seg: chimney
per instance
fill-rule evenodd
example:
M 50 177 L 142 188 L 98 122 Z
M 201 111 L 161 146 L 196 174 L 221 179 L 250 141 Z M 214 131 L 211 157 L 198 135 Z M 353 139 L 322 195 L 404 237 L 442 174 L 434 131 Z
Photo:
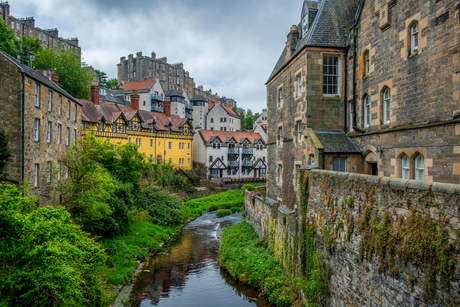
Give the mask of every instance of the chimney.
M 93 86 L 95 85 L 91 86 L 91 100 L 95 105 L 99 105 L 99 90 L 100 90 L 99 86 Z M 54 79 L 54 74 L 53 76 L 53 81 Z
M 287 41 L 286 46 L 287 50 L 286 57 L 286 62 L 290 60 L 294 51 L 295 51 L 297 44 L 300 38 L 300 34 L 295 25 L 294 24 L 291 28 L 290 32 L 287 36 Z
M 52 74 L 52 82 L 56 84 L 57 85 L 58 85 L 59 77 L 55 72 Z
M 137 111 L 139 111 L 139 100 L 140 96 L 137 91 L 133 91 L 133 93 L 131 95 L 131 108 Z
M 169 97 L 165 97 L 165 100 L 163 105 L 164 107 L 164 112 L 167 117 L 170 117 L 171 115 L 171 106 L 170 99 Z

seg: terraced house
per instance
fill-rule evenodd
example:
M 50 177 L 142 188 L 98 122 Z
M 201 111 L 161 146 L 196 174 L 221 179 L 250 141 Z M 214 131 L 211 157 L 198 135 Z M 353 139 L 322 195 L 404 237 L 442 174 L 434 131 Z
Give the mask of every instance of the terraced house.
M 174 167 L 186 169 L 193 169 L 192 144 L 193 136 L 194 132 L 190 120 L 176 115 L 171 115 L 171 105 L 167 96 L 163 106 L 165 112 L 153 112 L 139 109 L 139 96 L 136 92 L 130 95 L 130 106 L 124 104 L 112 103 L 107 103 L 100 100 L 99 95 L 100 91 L 98 86 L 92 86 L 92 101 L 79 100 L 83 106 L 82 115 L 83 132 L 85 133 L 90 129 L 94 129 L 96 136 L 103 138 L 110 138 L 110 141 L 116 146 L 120 144 L 134 143 L 139 147 L 139 151 L 143 153 L 155 163 L 171 163 Z
M 67 171 L 61 167 L 60 159 L 62 154 L 68 151 L 73 143 L 81 137 L 81 103 L 57 85 L 58 77 L 52 70 L 43 70 L 39 72 L 21 63 L 0 50 L 0 130 L 5 131 L 11 156 L 3 171 L 6 176 L 6 181 L 17 184 L 25 181 L 31 186 L 30 194 L 37 196 L 41 205 L 53 205 L 57 203 L 57 196 L 53 192 L 51 188 L 56 184 L 56 180 L 65 180 L 69 175 Z

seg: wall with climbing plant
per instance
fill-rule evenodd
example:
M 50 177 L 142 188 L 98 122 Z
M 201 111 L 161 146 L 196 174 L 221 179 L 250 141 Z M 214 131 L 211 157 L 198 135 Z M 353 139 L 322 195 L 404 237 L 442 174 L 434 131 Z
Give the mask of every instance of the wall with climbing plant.
M 302 170 L 300 187 L 302 213 L 299 218 L 306 220 L 301 225 L 308 225 L 301 233 L 314 232 L 315 244 L 332 270 L 332 277 L 329 287 L 328 304 L 335 306 L 347 305 L 408 306 L 460 306 L 459 261 L 460 185 L 438 183 L 319 170 Z M 302 251 L 300 254 L 307 258 L 311 256 Z M 309 244 L 304 241 L 300 248 L 304 248 Z

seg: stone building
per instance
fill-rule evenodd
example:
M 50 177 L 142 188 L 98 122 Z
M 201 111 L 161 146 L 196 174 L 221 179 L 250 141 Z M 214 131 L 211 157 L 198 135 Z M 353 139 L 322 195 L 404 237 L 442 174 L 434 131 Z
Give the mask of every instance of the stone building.
M 155 112 L 140 109 L 140 95 L 134 92 L 130 96 L 130 105 L 101 100 L 99 95 L 100 91 L 99 87 L 92 86 L 92 101 L 78 100 L 83 104 L 82 119 L 85 134 L 90 129 L 94 129 L 96 137 L 107 138 L 116 146 L 119 144 L 134 143 L 139 147 L 139 152 L 143 153 L 155 163 L 170 163 L 175 167 L 189 170 L 193 168 L 192 143 L 194 132 L 190 120 L 186 118 L 171 114 L 171 105 L 169 97 L 165 99 L 162 112 Z
M 63 169 L 61 174 L 60 158 L 81 135 L 81 104 L 70 95 L 57 85 L 58 76 L 49 71 L 38 72 L 16 60 L 0 50 L 0 129 L 5 131 L 11 156 L 4 169 L 7 182 L 15 183 L 26 182 L 31 186 L 30 194 L 38 197 L 40 204 L 57 205 L 58 201 L 50 188 L 56 184 L 56 180 L 63 180 L 68 176 L 68 172 Z M 50 175 L 53 170 L 58 171 L 55 176 Z
M 206 166 L 208 171 L 207 175 L 212 178 L 250 179 L 255 178 L 263 180 L 266 176 L 266 157 L 267 151 L 266 144 L 258 133 L 228 131 L 214 130 L 199 130 L 193 141 L 193 149 L 195 161 L 202 165 Z
M 30 37 L 34 39 L 39 39 L 43 48 L 47 48 L 55 50 L 59 50 L 60 49 L 72 52 L 80 59 L 81 57 L 81 49 L 79 46 L 79 42 L 78 38 L 69 38 L 67 39 L 59 37 L 58 28 L 46 29 L 42 29 L 35 26 L 35 17 L 17 18 L 10 15 L 10 6 L 8 2 L 0 2 L 0 17 L 2 17 L 6 25 L 11 27 L 14 31 L 14 34 L 17 39 L 21 39 L 22 36 Z
M 294 211 L 296 203 L 295 193 L 298 168 L 308 165 L 334 170 L 361 172 L 361 151 L 345 133 L 344 112 L 344 104 L 347 89 L 344 76 L 347 60 L 347 45 L 349 30 L 358 6 L 358 0 L 347 0 L 341 1 L 323 0 L 321 1 L 304 1 L 299 26 L 292 26 L 287 38 L 286 45 L 267 82 L 267 105 L 268 153 L 267 196 L 276 201 L 281 201 L 286 208 Z M 344 144 L 342 146 L 335 146 L 333 140 Z
M 347 109 L 348 131 L 353 131 L 353 139 L 360 148 L 363 155 L 365 173 L 398 178 L 453 183 L 460 183 L 460 15 L 460 1 L 456 0 L 434 1 L 420 0 L 414 2 L 402 1 L 373 1 L 363 1 L 357 13 L 355 28 L 356 36 L 349 41 L 348 64 L 347 68 L 348 88 L 346 108 Z

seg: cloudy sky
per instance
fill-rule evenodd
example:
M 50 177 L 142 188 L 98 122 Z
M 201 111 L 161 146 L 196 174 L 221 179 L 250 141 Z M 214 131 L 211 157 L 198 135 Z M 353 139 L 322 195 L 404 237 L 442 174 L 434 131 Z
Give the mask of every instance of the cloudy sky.
M 266 89 L 265 84 L 284 46 L 290 26 L 299 22 L 303 0 L 235 0 L 231 1 L 213 0 L 125 0 L 9 0 L 11 15 L 18 18 L 34 16 L 36 26 L 42 28 L 58 28 L 60 37 L 78 37 L 82 50 L 84 61 L 90 65 L 107 73 L 109 78 L 117 77 L 117 65 L 121 57 L 141 51 L 145 56 L 154 51 L 158 57 L 166 56 L 169 63 L 183 62 L 185 67 L 198 85 L 202 84 L 206 90 L 210 88 L 221 96 L 234 98 L 240 107 L 251 108 L 255 113 L 266 107 Z

